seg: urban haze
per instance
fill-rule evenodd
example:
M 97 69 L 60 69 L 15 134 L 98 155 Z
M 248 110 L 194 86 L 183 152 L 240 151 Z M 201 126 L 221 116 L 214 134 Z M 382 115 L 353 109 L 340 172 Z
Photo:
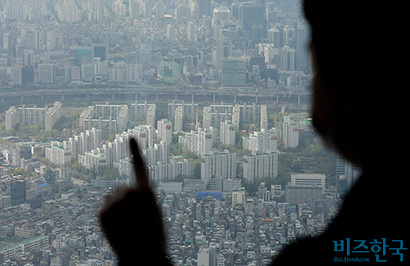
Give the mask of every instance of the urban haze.
M 117 259 L 100 229 L 97 214 L 106 196 L 122 185 L 135 185 L 128 146 L 130 136 L 136 138 L 144 158 L 147 172 L 158 199 L 168 237 L 168 254 L 175 265 L 266 265 L 289 243 L 299 237 L 321 233 L 337 212 L 340 201 L 356 178 L 358 170 L 337 155 L 328 151 L 315 133 L 310 116 L 310 89 L 312 73 L 308 47 L 309 29 L 303 17 L 299 1 L 277 0 L 154 0 L 0 0 L 0 265 L 117 265 Z

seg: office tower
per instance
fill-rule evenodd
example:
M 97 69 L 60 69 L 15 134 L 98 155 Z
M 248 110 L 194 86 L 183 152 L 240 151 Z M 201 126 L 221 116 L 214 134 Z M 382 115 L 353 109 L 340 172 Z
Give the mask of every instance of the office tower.
M 82 81 L 87 83 L 91 83 L 95 81 L 95 64 L 90 62 L 91 63 L 83 63 L 80 65 L 81 69 L 81 79 Z
M 129 3 L 129 16 L 134 19 L 139 17 L 140 13 L 140 9 L 139 2 L 136 0 L 130 0 Z
M 211 0 L 199 0 L 198 2 L 197 0 L 198 6 L 198 19 L 200 19 L 204 16 L 210 17 L 211 15 Z
M 21 85 L 23 81 L 22 73 L 22 69 L 24 69 L 20 66 L 16 66 L 11 68 L 10 79 L 10 85 Z
M 71 83 L 80 83 L 81 81 L 81 71 L 80 67 L 76 66 L 71 66 L 70 69 L 70 77 Z
M 142 5 L 142 14 L 143 18 L 148 19 L 152 19 L 153 13 L 153 6 L 151 1 L 144 1 L 140 2 Z
M 26 182 L 24 181 L 17 181 L 10 184 L 10 189 L 11 205 L 13 206 L 25 203 L 26 201 Z
M 220 70 L 222 70 L 222 63 L 224 59 L 229 59 L 227 58 L 232 57 L 232 50 L 233 46 L 231 41 L 227 38 L 225 37 L 221 37 L 221 38 L 217 40 L 217 42 L 215 50 L 213 53 L 213 62 L 214 66 Z
M 69 71 L 69 67 L 66 65 L 62 63 L 57 63 L 57 65 L 55 67 L 55 83 L 61 84 L 63 83 L 67 83 L 69 82 L 69 78 L 70 73 L 66 73 Z
M 82 64 L 87 63 L 91 63 L 94 57 L 93 56 L 93 49 L 91 49 L 87 47 L 79 47 L 75 50 L 76 52 L 75 56 L 76 60 L 76 65 L 79 66 Z
M 10 34 L 11 33 L 4 33 L 3 36 L 3 49 L 5 50 L 9 50 L 11 45 Z
M 163 1 L 159 1 L 154 4 L 153 12 L 154 10 L 155 19 L 160 20 L 164 19 L 164 17 L 166 9 L 165 3 Z
M 125 65 L 123 61 L 121 61 L 110 65 L 110 66 L 108 70 L 108 79 L 110 82 L 114 82 L 123 83 L 126 81 L 126 70 Z
M 21 166 L 22 164 L 22 159 L 30 159 L 32 158 L 31 147 L 27 145 L 18 145 L 16 148 L 15 159 L 16 157 L 16 164 L 17 166 Z
M 142 65 L 137 63 L 126 63 L 125 66 L 125 81 L 128 83 L 135 83 L 140 84 L 142 81 L 143 74 Z
M 101 82 L 106 82 L 108 79 L 108 62 L 106 61 L 101 62 L 100 59 L 101 58 L 95 58 L 95 62 L 94 65 L 95 69 L 95 73 L 94 78 L 96 83 Z
M 197 41 L 197 37 L 196 26 L 192 21 L 189 21 L 187 24 L 186 32 L 187 36 L 187 40 L 191 42 L 195 42 Z
M 267 36 L 268 40 L 272 43 L 274 48 L 280 48 L 280 31 L 276 28 L 272 28 L 268 30 Z
M 272 2 L 266 2 L 266 17 L 267 23 L 277 24 L 279 16 L 278 12 L 275 7 L 276 7 L 276 3 Z
M 168 40 L 174 40 L 176 36 L 176 32 L 175 28 L 171 24 L 167 24 L 166 29 L 166 36 Z
M 101 61 L 107 61 L 108 57 L 107 52 L 108 54 L 107 44 L 93 44 L 92 47 L 92 58 L 94 61 L 94 58 L 100 58 Z
M 39 64 L 38 67 L 38 79 L 39 83 L 43 83 L 47 84 L 47 83 L 51 84 L 54 83 L 55 77 L 55 69 L 53 64 Z
M 233 58 L 231 59 L 224 59 L 222 62 L 222 72 L 221 85 L 227 87 L 241 87 L 246 86 L 246 65 L 244 60 L 240 58 Z
M 290 46 L 284 46 L 281 51 L 280 54 L 280 69 L 287 71 L 291 71 L 295 70 L 295 51 L 294 49 L 289 47 Z
M 265 9 L 262 4 L 256 3 L 245 2 L 240 4 L 239 9 L 238 18 L 241 22 L 244 32 L 246 38 L 258 42 L 262 39 L 266 37 L 266 29 L 267 25 L 266 20 Z
M 307 72 L 309 69 L 309 52 L 308 54 L 309 31 L 307 25 L 304 24 L 306 23 L 298 22 L 296 28 L 296 38 L 295 59 L 295 70 L 303 71 Z
M 29 66 L 33 65 L 34 61 L 34 51 L 31 49 L 25 49 L 23 52 L 23 66 Z
M 159 62 L 158 71 L 158 75 L 161 79 L 163 82 L 173 84 L 178 83 L 180 79 L 180 74 L 179 67 L 178 63 L 177 63 L 173 61 L 161 61 Z
M 232 16 L 231 17 L 231 12 L 229 8 L 225 6 L 220 6 L 222 7 L 216 8 L 213 11 L 212 24 L 223 24 L 230 21 Z

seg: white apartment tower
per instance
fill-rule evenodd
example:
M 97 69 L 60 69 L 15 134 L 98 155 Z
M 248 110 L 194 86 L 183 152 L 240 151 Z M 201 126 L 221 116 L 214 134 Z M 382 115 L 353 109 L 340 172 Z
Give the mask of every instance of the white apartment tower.
M 249 135 L 249 137 L 243 137 L 243 149 L 246 149 L 256 153 L 276 152 L 277 150 L 277 140 L 278 136 L 277 131 L 275 128 L 271 128 L 273 129 L 255 132 Z
M 172 141 L 172 123 L 167 119 L 163 119 L 157 122 L 158 138 L 166 142 L 171 143 Z
M 228 145 L 234 145 L 235 143 L 235 125 L 226 121 L 220 123 L 220 139 L 223 144 Z
M 227 151 L 223 151 L 225 152 L 206 154 L 202 156 L 203 160 L 201 164 L 201 179 L 207 183 L 209 183 L 211 176 L 221 177 L 225 179 L 232 178 L 236 178 L 236 153 Z
M 253 184 L 257 180 L 263 178 L 273 178 L 277 177 L 278 167 L 278 160 L 276 152 L 272 152 L 268 153 L 256 153 L 244 156 L 246 162 L 243 163 L 243 174 L 244 180 L 248 183 Z
M 292 121 L 292 120 L 289 116 L 285 116 L 284 119 L 283 124 L 283 128 L 282 133 L 284 145 L 287 148 L 291 148 L 298 147 L 299 141 L 299 123 Z

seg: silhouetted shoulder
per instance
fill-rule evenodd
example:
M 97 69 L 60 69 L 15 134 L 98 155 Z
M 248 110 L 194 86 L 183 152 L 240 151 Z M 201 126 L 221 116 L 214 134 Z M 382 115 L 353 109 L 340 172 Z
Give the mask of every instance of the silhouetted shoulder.
M 329 265 L 329 260 L 328 256 L 330 253 L 326 249 L 330 248 L 326 246 L 325 241 L 322 236 L 317 237 L 310 237 L 299 239 L 295 241 L 289 245 L 272 261 L 271 265 L 310 265 Z
M 405 265 L 409 258 L 408 246 L 409 242 L 408 221 L 407 215 L 403 210 L 403 202 L 408 202 L 402 181 L 397 178 L 400 172 L 394 171 L 383 171 L 370 171 L 363 174 L 351 190 L 344 201 L 341 210 L 329 225 L 326 231 L 321 235 L 298 240 L 292 243 L 281 252 L 271 265 L 327 265 L 339 263 L 362 263 L 379 265 L 382 260 L 384 265 Z M 394 178 L 397 182 L 386 182 Z

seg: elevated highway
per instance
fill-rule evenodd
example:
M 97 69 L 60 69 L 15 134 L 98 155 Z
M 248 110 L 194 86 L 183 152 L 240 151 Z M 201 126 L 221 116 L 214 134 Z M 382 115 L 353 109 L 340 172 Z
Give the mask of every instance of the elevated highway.
M 69 106 L 75 102 L 123 102 L 125 103 L 139 101 L 160 102 L 176 100 L 199 103 L 219 103 L 278 104 L 309 105 L 310 97 L 310 93 L 307 91 L 297 93 L 291 92 L 248 89 L 209 89 L 187 88 L 182 89 L 166 87 L 149 87 L 145 86 L 123 87 L 70 87 L 58 86 L 58 87 L 19 89 L 0 89 L 0 102 L 2 109 L 7 108 L 12 105 L 18 105 L 25 104 L 30 105 L 35 104 L 39 105 L 52 103 L 56 101 L 61 101 L 65 106 Z

